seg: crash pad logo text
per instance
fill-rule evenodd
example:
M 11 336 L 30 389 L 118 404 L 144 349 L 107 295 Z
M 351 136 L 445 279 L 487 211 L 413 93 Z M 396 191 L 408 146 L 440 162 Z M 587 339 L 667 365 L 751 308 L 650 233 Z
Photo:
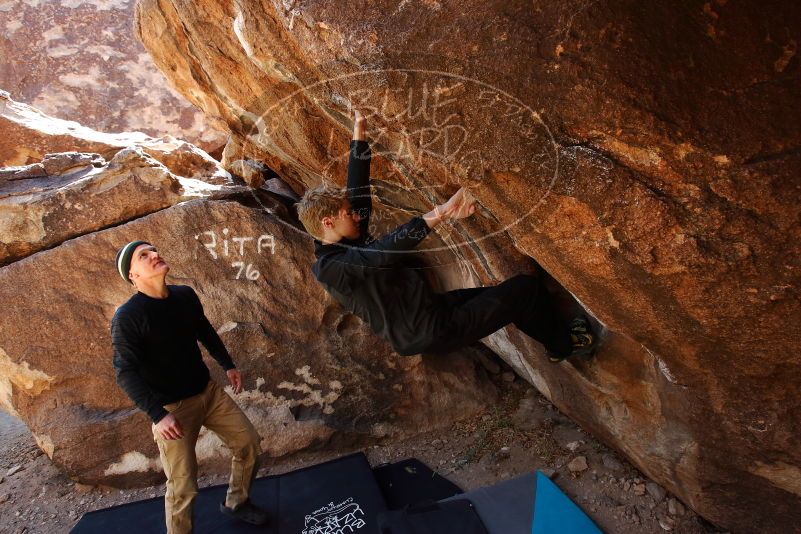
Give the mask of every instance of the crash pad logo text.
M 360 506 L 352 500 L 354 498 L 349 498 L 338 504 L 330 503 L 322 507 L 311 514 L 305 516 L 305 527 L 301 534 L 348 534 L 365 526 L 364 513 Z

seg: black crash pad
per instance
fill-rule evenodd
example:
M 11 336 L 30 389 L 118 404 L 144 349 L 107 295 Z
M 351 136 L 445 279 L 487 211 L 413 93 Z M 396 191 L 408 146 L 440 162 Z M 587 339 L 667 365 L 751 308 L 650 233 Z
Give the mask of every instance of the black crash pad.
M 443 477 L 415 458 L 411 458 L 400 461 L 381 465 L 373 468 L 374 475 L 382 491 L 388 508 L 394 510 L 429 501 L 437 501 L 462 493 L 461 489 L 450 481 Z
M 255 480 L 251 493 L 252 501 L 266 509 L 270 518 L 268 525 L 257 527 L 235 520 L 219 512 L 219 503 L 224 500 L 227 484 L 201 489 L 196 499 L 194 511 L 194 534 L 212 533 L 331 534 L 343 532 L 371 533 L 377 531 L 376 516 L 387 510 L 384 499 L 364 453 L 357 453 L 281 475 L 269 476 Z M 72 530 L 71 534 L 124 534 L 161 533 L 166 531 L 164 517 L 164 500 L 160 497 L 86 513 Z

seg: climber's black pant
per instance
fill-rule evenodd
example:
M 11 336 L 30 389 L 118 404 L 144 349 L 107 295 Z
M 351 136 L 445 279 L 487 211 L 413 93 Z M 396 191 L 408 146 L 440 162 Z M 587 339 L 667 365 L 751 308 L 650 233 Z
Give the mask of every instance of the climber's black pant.
M 446 327 L 426 352 L 448 352 L 475 342 L 512 323 L 519 329 L 542 344 L 551 352 L 557 355 L 568 355 L 571 349 L 568 327 L 559 317 L 549 295 L 538 277 L 530 275 L 518 275 L 495 286 L 455 290 L 440 294 L 447 319 Z

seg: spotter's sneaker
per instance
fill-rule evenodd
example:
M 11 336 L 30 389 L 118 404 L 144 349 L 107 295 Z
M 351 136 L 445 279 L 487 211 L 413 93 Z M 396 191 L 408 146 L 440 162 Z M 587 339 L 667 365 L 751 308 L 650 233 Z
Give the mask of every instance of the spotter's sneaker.
M 267 521 L 267 514 L 263 509 L 253 504 L 249 499 L 243 503 L 232 509 L 227 507 L 224 502 L 220 503 L 220 511 L 225 514 L 248 523 L 256 525 L 264 525 Z

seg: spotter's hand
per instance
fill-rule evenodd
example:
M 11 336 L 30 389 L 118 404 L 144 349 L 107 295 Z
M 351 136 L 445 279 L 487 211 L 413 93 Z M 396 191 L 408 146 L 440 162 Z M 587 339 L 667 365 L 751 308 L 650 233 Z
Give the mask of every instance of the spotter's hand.
M 229 381 L 235 394 L 241 393 L 242 388 L 242 380 L 241 375 L 238 369 L 231 369 L 226 371 Z

